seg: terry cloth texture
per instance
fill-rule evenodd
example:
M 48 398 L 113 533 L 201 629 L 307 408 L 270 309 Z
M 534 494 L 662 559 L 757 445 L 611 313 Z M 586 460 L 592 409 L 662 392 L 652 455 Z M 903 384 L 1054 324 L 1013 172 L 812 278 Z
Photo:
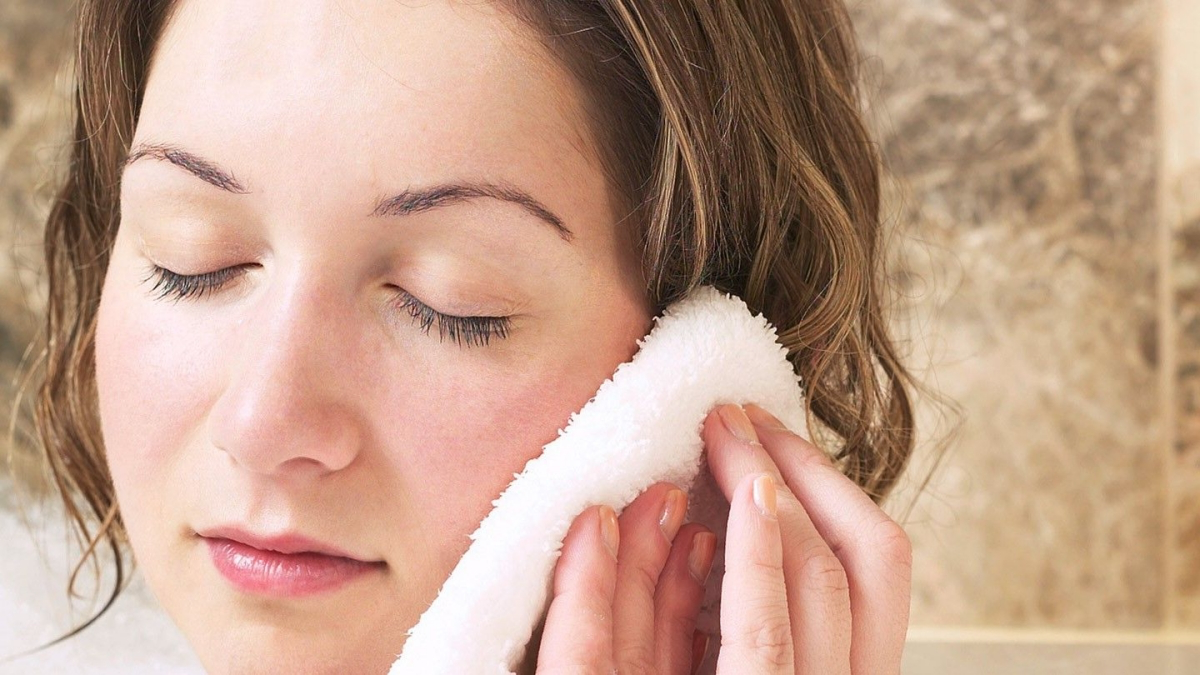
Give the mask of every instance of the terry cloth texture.
M 650 333 L 638 341 L 639 350 L 629 362 L 623 363 L 589 400 L 493 502 L 494 507 L 471 537 L 473 542 L 410 634 L 389 675 L 511 674 L 519 665 L 532 634 L 548 606 L 554 569 L 565 536 L 575 516 L 592 504 L 607 504 L 619 512 L 648 487 L 659 481 L 671 481 L 689 492 L 688 519 L 709 526 L 718 536 L 718 552 L 697 627 L 712 635 L 711 645 L 719 645 L 719 605 L 728 504 L 706 468 L 701 434 L 707 413 L 719 403 L 756 403 L 776 415 L 786 426 L 807 438 L 802 387 L 771 324 L 761 315 L 753 315 L 741 299 L 705 285 L 656 316 Z M 713 673 L 716 652 L 713 648 L 700 672 Z

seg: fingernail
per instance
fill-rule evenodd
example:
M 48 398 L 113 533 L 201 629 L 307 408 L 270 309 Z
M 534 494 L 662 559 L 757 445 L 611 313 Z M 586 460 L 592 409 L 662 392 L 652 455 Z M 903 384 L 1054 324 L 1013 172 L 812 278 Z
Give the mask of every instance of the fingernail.
M 710 635 L 696 630 L 693 637 L 692 662 L 693 664 L 691 673 L 694 675 L 698 672 L 701 665 L 707 654 Z
M 615 511 L 610 507 L 606 505 L 599 506 L 599 515 L 601 534 L 607 548 L 614 559 L 616 559 L 619 547 L 619 527 Z
M 762 428 L 791 432 L 779 419 L 761 407 L 756 404 L 749 403 L 744 406 L 745 412 L 752 422 Z
M 758 444 L 758 438 L 753 425 L 740 405 L 727 404 L 718 408 L 718 413 L 727 429 L 730 433 L 743 442 L 749 444 Z
M 753 498 L 755 503 L 764 517 L 774 519 L 777 515 L 777 508 L 776 489 L 775 482 L 771 475 L 764 474 L 755 479 L 753 486 Z
M 711 532 L 700 532 L 693 537 L 692 545 L 688 560 L 689 571 L 693 577 L 699 584 L 704 585 L 710 573 L 715 555 L 716 535 Z
M 686 509 L 686 497 L 680 489 L 672 489 L 666 496 L 659 521 L 660 528 L 668 542 L 672 541 L 682 525 Z

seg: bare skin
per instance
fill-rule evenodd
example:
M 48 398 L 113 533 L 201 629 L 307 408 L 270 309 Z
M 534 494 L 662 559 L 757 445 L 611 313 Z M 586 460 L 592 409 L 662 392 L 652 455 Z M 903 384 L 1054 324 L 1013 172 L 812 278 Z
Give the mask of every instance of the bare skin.
M 731 505 L 725 552 L 726 574 L 722 591 L 721 638 L 716 668 L 719 674 L 899 674 L 909 616 L 912 552 L 908 536 L 860 488 L 840 473 L 820 450 L 785 427 L 767 411 L 751 405 L 718 407 L 705 420 L 703 435 L 710 468 Z M 553 597 L 538 660 L 538 673 L 689 673 L 699 662 L 705 641 L 691 632 L 702 597 L 703 563 L 695 574 L 687 556 L 693 544 L 711 535 L 695 525 L 684 525 L 669 546 L 657 520 L 672 486 L 660 483 L 641 495 L 621 514 L 616 557 L 605 544 L 606 507 L 593 507 L 580 516 L 569 531 L 555 576 Z
M 406 633 L 435 596 L 494 498 L 636 348 L 653 316 L 617 195 L 604 177 L 576 83 L 511 17 L 489 2 L 255 2 L 183 0 L 159 43 L 121 188 L 122 217 L 103 290 L 96 335 L 97 386 L 107 458 L 134 553 L 152 591 L 211 673 L 382 673 L 402 649 Z M 908 617 L 901 539 L 884 527 L 891 549 L 877 549 L 851 528 L 880 517 L 838 472 L 802 459 L 812 452 L 782 432 L 765 432 L 761 449 L 742 453 L 715 423 L 715 411 L 705 429 L 708 448 L 732 504 L 725 606 L 756 606 L 767 613 L 731 617 L 721 663 L 739 663 L 757 635 L 791 635 L 789 672 L 895 672 Z M 687 566 L 694 542 L 707 557 L 712 535 L 695 524 L 658 523 L 668 486 L 658 484 L 621 514 L 617 558 L 604 550 L 595 508 L 581 513 L 567 539 L 540 653 L 539 672 L 649 665 L 647 672 L 688 672 L 699 584 Z M 379 571 L 335 591 L 297 599 L 241 593 L 214 569 L 199 531 L 231 522 L 257 532 L 298 532 L 382 564 Z M 518 189 L 540 205 L 473 196 L 402 214 L 396 194 L 462 182 Z M 776 473 L 779 517 L 755 520 L 748 480 L 762 472 Z M 828 584 L 833 560 L 842 560 L 851 586 L 827 593 L 783 594 L 784 580 Z M 163 284 L 168 275 L 219 273 L 213 287 L 174 298 Z M 431 313 L 503 320 L 504 331 L 467 328 Z M 755 560 L 785 551 L 776 577 Z M 592 608 L 607 616 L 607 629 L 587 623 Z M 850 599 L 868 612 L 852 619 Z

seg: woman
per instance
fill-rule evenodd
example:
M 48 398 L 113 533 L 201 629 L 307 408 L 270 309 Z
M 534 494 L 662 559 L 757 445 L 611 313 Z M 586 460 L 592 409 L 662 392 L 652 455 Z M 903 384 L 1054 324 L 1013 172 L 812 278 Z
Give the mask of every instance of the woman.
M 898 673 L 908 618 L 911 550 L 903 530 L 878 508 L 912 453 L 911 379 L 895 356 L 883 319 L 877 155 L 859 116 L 852 32 L 840 0 L 512 0 L 492 2 L 364 3 L 98 0 L 81 2 L 76 126 L 70 171 L 45 229 L 51 302 L 36 425 L 65 501 L 85 541 L 134 556 L 153 592 L 211 672 L 384 672 L 465 548 L 494 497 L 634 350 L 657 312 L 701 282 L 735 293 L 777 326 L 836 462 L 753 406 L 714 409 L 703 427 L 708 461 L 731 506 L 720 646 L 711 644 L 721 673 Z M 690 672 L 707 646 L 692 626 L 716 542 L 711 532 L 682 521 L 686 500 L 672 485 L 648 489 L 618 517 L 607 507 L 587 509 L 573 523 L 556 571 L 551 606 L 527 666 L 540 672 Z

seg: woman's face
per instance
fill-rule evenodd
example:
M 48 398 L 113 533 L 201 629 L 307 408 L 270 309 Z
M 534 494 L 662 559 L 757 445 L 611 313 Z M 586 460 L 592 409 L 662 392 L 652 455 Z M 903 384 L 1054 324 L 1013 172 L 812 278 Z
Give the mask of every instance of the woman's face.
M 134 553 L 152 590 L 211 672 L 384 672 L 461 554 L 493 499 L 617 367 L 633 355 L 653 316 L 630 243 L 619 234 L 620 203 L 605 181 L 577 86 L 508 15 L 488 3 L 244 2 L 184 0 L 159 42 L 121 191 L 121 221 L 104 286 L 96 336 L 99 402 L 107 458 Z M 285 534 L 309 537 L 369 563 L 335 587 L 315 591 L 301 579 L 279 586 L 237 583 L 218 570 L 213 551 L 235 567 L 249 559 L 213 544 L 225 526 L 263 537 Z M 209 290 L 187 282 L 178 298 L 151 273 L 155 265 L 184 276 L 226 270 Z M 504 323 L 458 325 L 404 306 L 408 297 L 446 315 L 509 317 Z

